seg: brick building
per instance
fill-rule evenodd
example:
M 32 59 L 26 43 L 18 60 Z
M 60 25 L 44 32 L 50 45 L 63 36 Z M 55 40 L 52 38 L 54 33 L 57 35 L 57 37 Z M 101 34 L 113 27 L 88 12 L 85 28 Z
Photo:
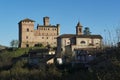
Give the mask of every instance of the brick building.
M 23 48 L 28 47 L 32 47 L 36 45 L 37 44 L 43 44 L 44 46 L 49 45 L 54 46 L 52 47 L 56 47 L 57 45 L 57 37 L 59 36 L 60 32 L 60 25 L 58 24 L 54 25 L 50 25 L 49 17 L 43 17 L 43 25 L 39 25 L 38 23 L 37 28 L 38 29 L 34 29 L 34 25 L 35 21 L 27 18 L 23 20 L 22 20 L 18 23 L 19 25 L 19 47 Z

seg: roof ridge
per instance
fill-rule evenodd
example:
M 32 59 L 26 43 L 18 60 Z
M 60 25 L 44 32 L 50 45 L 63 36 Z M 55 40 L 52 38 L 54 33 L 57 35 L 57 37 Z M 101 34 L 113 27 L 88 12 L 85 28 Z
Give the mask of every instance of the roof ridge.
M 29 22 L 27 21 L 35 22 L 35 21 L 29 18 L 24 18 L 26 19 L 21 20 L 22 23 L 22 21 Z

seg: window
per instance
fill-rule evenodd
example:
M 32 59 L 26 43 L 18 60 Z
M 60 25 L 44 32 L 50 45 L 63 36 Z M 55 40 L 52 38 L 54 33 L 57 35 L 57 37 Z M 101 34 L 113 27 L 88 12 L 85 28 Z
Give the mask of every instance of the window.
M 87 43 L 84 41 L 79 42 L 82 44 L 83 44 Z
M 97 46 L 99 43 L 96 43 Z
M 81 28 L 79 28 L 79 32 L 81 32 Z
M 47 38 L 48 40 L 48 37 Z
M 70 42 L 67 42 L 67 44 L 70 44 Z
M 94 46 L 94 44 L 92 43 L 90 43 L 89 46 Z
M 44 37 L 41 38 L 44 39 Z
M 26 39 L 28 39 L 28 36 L 26 36 Z
M 26 44 L 26 47 L 29 47 L 29 44 Z
M 27 32 L 29 32 L 29 28 L 27 28 Z
M 61 51 L 63 51 L 63 48 L 61 48 Z

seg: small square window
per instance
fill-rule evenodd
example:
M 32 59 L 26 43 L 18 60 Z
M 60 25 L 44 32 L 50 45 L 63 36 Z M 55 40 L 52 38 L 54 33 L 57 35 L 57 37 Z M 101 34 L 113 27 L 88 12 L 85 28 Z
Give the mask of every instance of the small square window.
M 28 36 L 26 36 L 26 39 L 28 39 Z
M 29 32 L 29 28 L 27 28 L 27 32 Z

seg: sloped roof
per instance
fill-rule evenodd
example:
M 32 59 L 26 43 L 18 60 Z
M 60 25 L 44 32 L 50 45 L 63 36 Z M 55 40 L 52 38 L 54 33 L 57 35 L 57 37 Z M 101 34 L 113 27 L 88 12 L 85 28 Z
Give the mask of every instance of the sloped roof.
M 75 34 L 63 34 L 59 36 L 57 37 L 59 38 L 71 38 L 75 36 Z
M 102 39 L 102 36 L 100 35 L 81 35 L 69 34 L 65 34 L 61 35 L 57 38 L 70 38 L 74 37 L 79 38 L 98 38 Z
M 78 35 L 75 37 L 80 38 L 98 38 L 102 39 L 102 36 L 100 35 Z
M 34 20 L 27 18 L 26 18 L 22 20 L 18 23 L 23 22 L 36 22 Z
M 28 22 L 26 21 L 36 22 L 34 20 L 27 18 L 24 19 L 20 21 L 23 21 Z
M 77 25 L 78 26 L 82 27 L 82 26 L 79 21 Z

